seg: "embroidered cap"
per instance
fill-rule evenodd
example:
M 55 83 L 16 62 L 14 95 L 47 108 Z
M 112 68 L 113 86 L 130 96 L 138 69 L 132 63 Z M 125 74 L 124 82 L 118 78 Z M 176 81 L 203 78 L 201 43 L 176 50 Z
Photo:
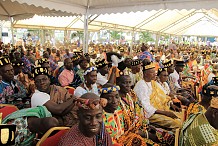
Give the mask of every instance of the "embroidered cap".
M 149 63 L 151 64 L 143 65 L 143 70 L 147 70 L 150 69 L 155 68 L 155 66 L 153 62 L 151 62 Z
M 44 67 L 38 67 L 34 68 L 32 75 L 34 79 L 35 78 L 39 75 L 45 75 L 50 76 L 50 73 L 48 69 Z
M 0 57 L 0 67 L 2 67 L 6 65 L 11 64 L 10 59 L 7 57 Z
M 209 97 L 214 96 L 218 96 L 218 89 L 216 85 L 211 85 L 205 84 L 207 85 L 204 85 L 202 90 L 202 94 L 206 96 L 211 96 Z
M 100 58 L 100 57 L 96 59 L 95 64 L 98 70 L 99 69 L 100 69 L 108 65 L 108 64 L 104 58 Z
M 84 56 L 86 57 L 90 56 L 89 53 L 85 53 Z
M 212 80 L 215 85 L 218 85 L 218 77 L 212 77 Z
M 83 74 L 84 76 L 93 71 L 97 71 L 97 68 L 95 67 L 90 67 L 87 69 L 86 70 Z
M 168 68 L 172 66 L 173 64 L 172 60 L 169 60 L 163 63 L 164 68 Z
M 107 104 L 107 99 L 103 98 L 99 99 L 86 99 L 78 98 L 76 101 L 78 107 L 84 109 L 93 109 L 91 110 L 95 109 L 99 109 L 101 107 L 99 106 L 105 107 Z
M 158 76 L 162 73 L 160 72 L 167 71 L 167 68 L 158 68 L 157 76 Z
M 40 58 L 42 59 L 38 59 L 35 64 L 36 66 L 40 66 L 45 63 L 49 63 L 48 59 L 46 58 Z
M 135 59 L 137 60 L 132 60 L 131 62 L 131 66 L 136 66 L 141 64 L 141 60 L 139 59 Z
M 82 57 L 79 55 L 73 55 L 72 60 L 73 62 L 77 61 Z
M 12 66 L 15 67 L 25 66 L 23 65 L 25 64 L 21 61 L 14 61 L 13 63 L 12 61 Z

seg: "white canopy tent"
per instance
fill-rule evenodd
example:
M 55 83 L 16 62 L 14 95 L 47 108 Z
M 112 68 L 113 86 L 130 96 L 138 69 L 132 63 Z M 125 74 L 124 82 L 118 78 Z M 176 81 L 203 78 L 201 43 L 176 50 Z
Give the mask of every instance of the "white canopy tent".
M 84 50 L 86 53 L 88 46 L 88 26 L 90 30 L 99 30 L 104 28 L 125 30 L 138 31 L 148 30 L 156 32 L 157 34 L 162 33 L 174 34 L 178 35 L 185 34 L 190 34 L 196 31 L 189 31 L 188 29 L 198 25 L 201 21 L 208 22 L 207 27 L 211 26 L 216 27 L 218 19 L 211 14 L 210 15 L 211 11 L 205 11 L 213 8 L 212 12 L 217 10 L 214 8 L 218 8 L 218 0 L 78 0 L 22 0 L 10 0 L 12 1 L 16 1 L 22 4 L 32 5 L 39 6 L 45 8 L 59 10 L 73 13 L 82 14 L 85 16 L 83 17 L 72 18 L 70 24 L 67 20 L 68 23 L 64 29 L 69 29 L 73 28 L 81 29 L 81 21 L 84 26 L 84 35 L 85 33 L 84 42 Z M 114 19 L 118 16 L 113 15 L 105 17 L 107 15 L 99 15 L 102 14 L 121 13 L 128 12 L 126 13 L 133 12 L 143 11 L 147 10 L 146 14 L 139 17 L 136 13 L 124 14 L 127 16 L 120 16 L 121 18 L 126 17 L 126 19 Z M 22 23 L 16 23 L 17 26 L 21 26 L 25 24 L 21 22 Z M 53 21 L 49 26 L 55 28 L 58 26 L 53 26 Z M 46 25 L 42 24 L 38 26 L 45 27 Z M 27 25 L 30 26 L 36 26 L 38 25 Z M 136 18 L 133 20 L 129 18 Z M 215 33 L 216 37 L 218 35 Z
M 154 10 L 167 9 L 171 10 L 176 9 L 180 10 L 185 9 L 189 10 L 192 9 L 205 9 L 218 8 L 218 1 L 216 0 L 11 0 L 13 1 L 17 1 L 22 4 L 25 3 L 29 5 L 42 6 L 40 7 L 58 10 L 80 14 L 86 14 L 88 9 L 88 14 L 105 14 L 129 12 L 134 12 L 147 10 L 149 11 Z
M 151 31 L 157 34 L 185 35 L 210 36 L 218 36 L 218 13 L 216 9 L 208 10 L 197 10 L 191 9 L 193 10 L 172 10 L 146 11 L 142 12 L 117 14 L 93 15 L 89 18 L 89 31 L 98 31 L 104 29 L 109 29 L 114 30 L 135 32 L 140 31 Z M 84 30 L 84 16 L 57 17 L 47 17 L 39 16 L 35 15 L 34 17 L 29 19 L 17 21 L 14 26 L 18 28 L 28 28 L 49 29 L 72 30 Z

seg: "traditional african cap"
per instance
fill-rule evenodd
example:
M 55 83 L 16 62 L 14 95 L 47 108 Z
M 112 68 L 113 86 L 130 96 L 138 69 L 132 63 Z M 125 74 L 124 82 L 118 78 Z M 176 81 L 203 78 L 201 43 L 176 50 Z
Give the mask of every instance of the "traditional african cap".
M 114 87 L 103 88 L 99 89 L 100 94 L 107 94 L 113 92 L 119 91 L 120 89 L 120 87 L 118 86 L 112 86 Z
M 209 84 L 204 85 L 202 89 L 202 94 L 206 96 L 210 96 L 211 97 L 211 96 L 218 96 L 218 90 L 217 90 L 211 86 L 215 86 L 215 85 L 209 85 Z M 211 87 L 211 88 L 210 88 Z
M 90 109 L 95 110 L 93 109 L 98 109 L 101 107 L 99 106 L 105 107 L 107 104 L 107 99 L 103 98 L 97 99 L 86 99 L 78 98 L 76 101 L 78 107 L 84 109 Z
M 185 66 L 185 62 L 182 60 L 176 60 L 176 61 L 175 65 L 178 66 Z
M 72 60 L 73 62 L 77 61 L 82 57 L 79 55 L 73 55 Z
M 213 84 L 218 85 L 218 77 L 212 77 Z
M 119 49 L 120 52 L 124 52 L 124 48 L 122 47 L 120 48 Z
M 12 66 L 15 67 L 17 67 L 24 66 L 24 65 L 23 61 L 14 61 L 16 62 L 12 62 Z
M 160 72 L 167 71 L 167 68 L 159 68 L 157 73 L 157 77 L 158 76 L 162 73 Z
M 44 67 L 38 67 L 34 68 L 32 75 L 34 79 L 35 78 L 39 75 L 45 75 L 50 76 L 50 73 L 48 69 Z
M 168 68 L 172 66 L 173 64 L 172 60 L 168 60 L 170 61 L 165 61 L 167 62 L 163 63 L 164 68 Z
M 45 63 L 49 63 L 48 59 L 46 58 L 40 58 L 42 59 L 38 59 L 36 62 L 36 66 L 41 65 Z
M 216 97 L 217 98 L 213 97 L 211 100 L 210 105 L 210 107 L 218 109 L 218 98 Z
M 89 53 L 85 53 L 84 56 L 86 57 L 90 56 Z
M 201 51 L 202 55 L 206 55 L 207 51 L 205 50 L 203 50 Z
M 107 64 L 108 66 L 108 64 L 104 58 L 100 58 L 100 57 L 96 59 L 95 64 L 98 70 L 99 69 L 105 67 Z
M 0 57 L 0 67 L 10 64 L 11 64 L 10 59 L 7 57 Z
M 97 51 L 92 50 L 94 51 L 92 51 L 88 54 L 90 54 L 90 56 L 98 54 L 95 52 Z
M 143 63 L 142 67 L 143 65 L 143 69 L 144 71 L 150 69 L 155 68 L 155 66 L 153 62 L 149 62 L 151 63 L 144 65 Z
M 140 59 L 136 59 L 131 61 L 131 66 L 136 66 L 141 64 L 141 60 Z
M 125 71 L 119 71 L 119 77 L 122 76 L 126 76 L 130 75 L 130 72 L 126 70 L 127 71 L 123 70 Z
M 75 50 L 73 53 L 78 56 L 81 56 L 83 52 L 80 50 Z

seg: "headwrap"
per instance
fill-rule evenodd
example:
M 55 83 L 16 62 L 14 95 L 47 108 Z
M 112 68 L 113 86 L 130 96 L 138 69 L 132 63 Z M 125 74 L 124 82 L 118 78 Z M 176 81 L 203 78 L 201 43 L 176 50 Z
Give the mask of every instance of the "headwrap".
M 6 65 L 11 64 L 10 59 L 7 57 L 0 57 L 0 67 L 2 67 Z
M 99 106 L 105 107 L 107 104 L 107 99 L 103 98 L 97 99 L 86 99 L 78 98 L 76 101 L 78 107 L 84 109 L 93 109 L 91 110 L 95 109 L 99 109 L 101 107 Z
M 120 87 L 118 86 L 112 86 L 114 87 L 103 88 L 99 89 L 100 94 L 105 94 L 118 91 L 120 90 Z
M 34 77 L 32 78 L 35 78 L 39 75 L 45 75 L 50 76 L 50 73 L 48 69 L 44 67 L 38 67 L 34 68 L 32 76 Z
M 211 100 L 210 107 L 218 109 L 218 98 L 216 97 L 217 98 L 213 97 Z
M 97 71 L 97 68 L 95 67 L 90 67 L 87 69 L 86 70 L 83 74 L 84 76 L 93 71 Z

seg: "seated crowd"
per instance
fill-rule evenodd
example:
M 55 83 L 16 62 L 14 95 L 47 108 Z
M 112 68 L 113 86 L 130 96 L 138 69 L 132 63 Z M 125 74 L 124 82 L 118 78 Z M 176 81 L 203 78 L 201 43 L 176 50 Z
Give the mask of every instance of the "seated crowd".
M 15 47 L 3 47 L 0 59 L 0 74 L 1 78 L 0 85 L 0 109 L 12 104 L 19 109 L 3 118 L 1 124 L 16 125 L 15 140 L 15 145 L 35 145 L 40 138 L 52 127 L 63 126 L 71 128 L 62 137 L 57 145 L 62 146 L 154 146 L 160 145 L 173 146 L 179 137 L 178 145 L 183 146 L 218 145 L 218 76 L 216 53 L 212 48 L 189 46 L 180 46 L 176 49 L 166 48 L 168 49 L 149 47 L 143 44 L 140 46 L 134 46 L 130 55 L 128 46 L 102 45 L 96 45 L 90 44 L 89 53 L 83 54 L 82 50 L 78 48 L 73 50 L 67 49 L 60 55 L 56 49 L 45 48 L 41 55 L 34 54 L 31 46 L 26 46 L 25 52 L 23 46 Z M 179 130 L 179 136 L 175 132 Z

